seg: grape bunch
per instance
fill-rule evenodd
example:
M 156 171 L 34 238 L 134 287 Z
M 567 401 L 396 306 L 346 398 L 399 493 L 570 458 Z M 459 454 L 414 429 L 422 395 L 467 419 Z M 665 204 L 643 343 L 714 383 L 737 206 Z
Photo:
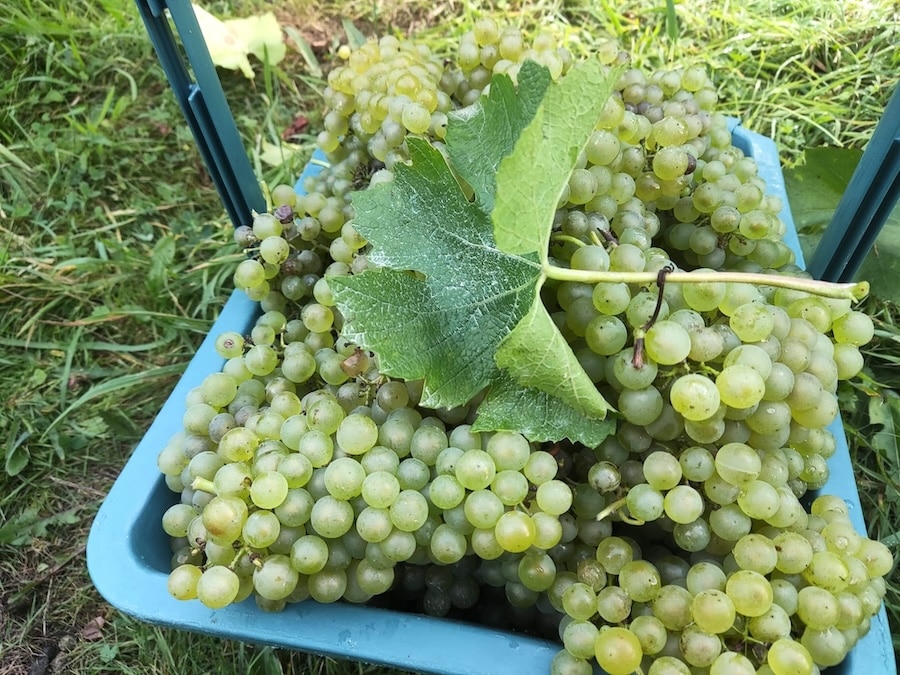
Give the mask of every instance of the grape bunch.
M 444 63 L 422 45 L 387 37 L 338 52 L 344 62 L 329 74 L 320 147 L 329 162 L 300 195 L 284 184 L 271 189 L 271 209 L 234 233 L 247 255 L 234 272 L 235 286 L 260 303 L 260 315 L 248 333 L 220 334 L 215 349 L 227 362 L 188 396 L 182 428 L 159 453 L 158 464 L 169 488 L 181 497 L 161 518 L 174 550 L 168 588 L 174 597 L 220 608 L 252 597 L 265 612 L 306 600 L 378 604 L 516 629 L 561 642 L 550 669 L 554 675 L 587 675 L 596 663 L 610 675 L 679 673 L 805 675 L 840 662 L 866 632 L 881 603 L 893 561 L 888 547 L 855 531 L 841 498 L 813 494 L 825 484 L 836 442 L 828 426 L 838 417 L 838 384 L 859 374 L 864 362 L 859 349 L 873 338 L 873 321 L 844 301 L 769 285 L 710 280 L 708 272 L 734 271 L 803 277 L 784 238 L 780 200 L 767 194 L 755 161 L 734 147 L 726 119 L 715 112 L 716 89 L 703 67 L 623 72 L 558 205 L 550 242 L 553 263 L 572 272 L 573 280 L 546 282 L 540 297 L 586 372 L 616 411 L 616 431 L 595 448 L 567 442 L 538 445 L 515 431 L 475 432 L 479 397 L 458 408 L 433 410 L 419 406 L 422 382 L 393 380 L 379 370 L 378 356 L 346 340 L 328 280 L 369 270 L 368 243 L 354 227 L 350 194 L 393 178 L 392 167 L 407 160 L 406 137 L 423 136 L 440 147 L 450 113 L 478 101 L 496 73 L 515 78 L 522 63 L 536 60 L 558 79 L 575 58 L 547 31 L 527 40 L 522 31 L 481 18 L 459 41 L 455 58 Z M 653 272 L 655 284 L 580 281 L 578 274 L 604 272 Z M 608 64 L 626 61 L 615 45 L 604 45 L 599 56 Z M 667 282 L 673 272 L 697 273 L 696 283 Z

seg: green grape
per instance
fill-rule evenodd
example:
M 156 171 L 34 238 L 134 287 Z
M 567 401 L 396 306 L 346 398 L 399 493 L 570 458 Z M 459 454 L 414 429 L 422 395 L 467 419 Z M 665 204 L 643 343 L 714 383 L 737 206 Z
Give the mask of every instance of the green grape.
M 774 602 L 767 612 L 759 616 L 751 618 L 747 623 L 747 627 L 752 637 L 765 642 L 771 642 L 790 637 L 792 627 L 791 616 L 778 602 Z
M 722 640 L 718 635 L 703 630 L 696 623 L 689 626 L 682 632 L 679 642 L 680 651 L 687 663 L 698 668 L 704 668 L 712 665 L 721 653 L 723 648 Z
M 647 522 L 653 521 L 659 518 L 664 512 L 664 498 L 661 492 L 646 483 L 641 483 L 631 488 L 626 497 L 626 505 L 630 513 L 635 518 Z
M 428 516 L 428 504 L 424 496 L 413 490 L 402 490 L 389 508 L 391 520 L 395 527 L 406 532 L 413 532 L 423 525 Z
M 310 405 L 307 409 L 307 423 L 312 431 L 317 431 L 329 435 L 335 433 L 346 415 L 340 405 L 336 400 L 328 398 L 321 398 Z
M 444 474 L 436 477 L 429 486 L 429 497 L 432 503 L 437 507 L 441 509 L 450 509 L 462 503 L 466 493 L 465 489 L 453 475 Z
M 679 147 L 663 147 L 658 150 L 654 156 L 652 162 L 653 172 L 662 180 L 674 180 L 684 175 L 688 168 L 689 164 L 689 154 Z
M 691 668 L 679 658 L 672 656 L 662 656 L 654 659 L 649 668 L 646 675 L 691 675 Z
M 758 672 L 750 659 L 746 656 L 737 652 L 725 651 L 720 654 L 710 666 L 710 675 L 754 675 Z
M 265 509 L 273 509 L 282 503 L 287 495 L 289 488 L 287 480 L 283 475 L 275 471 L 271 471 L 259 475 L 254 478 L 250 488 L 250 497 L 254 504 L 260 508 Z
M 537 512 L 531 515 L 531 519 L 535 527 L 535 536 L 533 544 L 536 548 L 548 550 L 560 543 L 563 533 L 563 527 L 558 518 L 543 512 Z
M 849 570 L 839 554 L 826 550 L 814 551 L 809 564 L 802 573 L 805 580 L 811 584 L 835 593 L 842 591 L 847 587 L 849 576 Z
M 275 507 L 274 513 L 282 525 L 288 527 L 298 527 L 306 524 L 309 520 L 314 502 L 313 498 L 307 490 L 303 488 L 293 488 L 288 491 L 287 495 L 282 503 Z
M 540 485 L 556 477 L 558 466 L 556 458 L 548 452 L 539 450 L 531 453 L 522 469 L 523 475 L 534 485 Z
M 290 559 L 287 555 L 271 554 L 264 557 L 261 566 L 256 568 L 253 574 L 253 586 L 256 593 L 261 597 L 267 600 L 283 600 L 293 593 L 299 580 L 299 574 L 291 565 Z
M 692 446 L 683 450 L 679 458 L 679 463 L 681 467 L 683 476 L 688 480 L 698 482 L 707 481 L 715 472 L 715 465 L 713 455 L 707 448 L 700 446 Z
M 658 490 L 669 490 L 678 485 L 682 477 L 682 470 L 678 460 L 675 456 L 668 452 L 659 450 L 652 452 L 644 458 L 643 469 L 645 481 Z
M 750 366 L 738 364 L 725 367 L 716 378 L 716 386 L 719 391 L 721 401 L 732 408 L 743 409 L 749 408 L 759 403 L 765 392 L 765 378 Z
M 814 586 L 807 586 L 799 590 L 798 597 L 797 617 L 808 627 L 818 630 L 823 630 L 836 625 L 840 617 L 840 607 L 834 594 L 825 589 Z
M 259 247 L 259 252 L 260 256 L 264 262 L 274 265 L 280 265 L 287 260 L 290 254 L 290 246 L 286 240 L 280 236 L 269 236 L 261 240 Z
M 167 579 L 167 590 L 175 599 L 182 600 L 189 600 L 197 598 L 199 581 L 203 572 L 200 567 L 192 564 L 182 564 L 171 571 Z M 208 600 L 212 594 L 206 596 Z M 206 585 L 210 584 L 209 578 Z
M 617 575 L 623 566 L 634 559 L 634 550 L 629 542 L 621 537 L 615 536 L 611 536 L 606 538 L 597 545 L 596 552 L 596 559 L 601 563 L 608 574 Z
M 782 638 L 771 645 L 767 653 L 766 662 L 775 675 L 811 675 L 814 671 L 814 661 L 806 647 L 790 638 Z
M 517 567 L 517 575 L 520 582 L 528 589 L 535 592 L 542 592 L 548 590 L 556 578 L 556 565 L 550 556 L 542 552 L 531 552 L 522 556 Z
M 628 332 L 626 326 L 618 317 L 602 314 L 591 319 L 586 326 L 584 337 L 589 348 L 595 353 L 607 356 L 614 355 L 623 349 L 628 339 Z
M 447 448 L 449 442 L 446 433 L 440 428 L 433 426 L 420 426 L 413 434 L 410 443 L 410 454 L 423 462 L 428 466 L 434 466 L 441 452 Z
M 629 626 L 629 630 L 639 639 L 643 653 L 650 655 L 656 655 L 665 647 L 668 635 L 667 630 L 660 620 L 653 616 L 644 614 L 634 617 Z
M 815 663 L 825 667 L 837 665 L 845 659 L 849 646 L 843 633 L 834 627 L 819 630 L 807 627 L 800 639 L 801 645 L 806 648 Z
M 704 509 L 703 498 L 696 489 L 688 485 L 679 485 L 667 492 L 663 503 L 665 515 L 674 523 L 687 525 L 696 521 L 702 514 Z
M 725 573 L 719 564 L 709 561 L 702 561 L 695 564 L 689 569 L 685 579 L 687 590 L 694 595 L 704 590 L 724 590 L 726 579 Z
M 626 284 L 622 283 L 601 283 L 594 286 L 592 294 L 592 301 L 595 308 L 603 314 L 610 315 L 618 315 L 625 311 L 628 307 L 631 301 L 631 292 Z
M 730 598 L 723 591 L 716 589 L 708 589 L 701 591 L 694 596 L 691 609 L 695 623 L 701 630 L 714 634 L 721 634 L 731 629 L 736 619 L 736 610 Z
M 632 632 L 625 628 L 616 626 L 600 629 L 595 642 L 595 658 L 602 669 L 610 675 L 628 675 L 638 668 L 643 658 L 643 654 L 639 640 Z
M 377 508 L 388 508 L 396 499 L 400 491 L 400 483 L 394 474 L 384 470 L 377 470 L 370 473 L 363 478 L 360 488 L 361 495 L 369 506 Z
M 241 356 L 243 352 L 245 342 L 243 336 L 239 333 L 233 331 L 229 331 L 221 334 L 216 338 L 215 347 L 217 353 L 224 358 L 228 359 Z
M 455 474 L 457 479 L 462 486 L 469 490 L 479 490 L 489 487 L 496 474 L 496 468 L 491 455 L 480 449 L 468 450 L 457 460 Z
M 772 485 L 760 480 L 755 480 L 744 486 L 737 498 L 737 502 L 742 511 L 750 517 L 759 520 L 767 520 L 775 515 L 779 507 L 779 499 L 777 491 Z
M 692 373 L 676 379 L 669 391 L 669 397 L 673 408 L 687 420 L 698 422 L 709 419 L 719 410 L 721 403 L 721 398 L 717 384 L 701 374 Z
M 633 604 L 632 600 L 628 593 L 624 588 L 617 586 L 607 586 L 599 590 L 597 594 L 595 605 L 595 609 L 601 619 L 610 623 L 620 623 L 625 621 L 631 613 Z
M 727 579 L 725 592 L 732 601 L 737 612 L 747 617 L 755 617 L 763 615 L 771 606 L 773 599 L 773 591 L 769 582 L 762 574 L 749 570 L 739 570 Z
M 209 537 L 216 542 L 229 544 L 239 538 L 245 521 L 248 515 L 248 509 L 246 503 L 240 498 L 229 496 L 215 496 L 206 506 L 203 510 L 202 517 L 203 524 Z
M 536 528 L 533 520 L 525 513 L 518 511 L 506 511 L 498 520 L 494 528 L 494 535 L 498 543 L 504 550 L 515 553 L 526 551 L 533 544 L 536 534 Z
M 833 320 L 832 329 L 835 341 L 840 344 L 850 344 L 858 347 L 869 343 L 874 335 L 874 325 L 871 318 L 863 312 L 853 310 Z
M 308 588 L 311 598 L 318 602 L 325 603 L 335 602 L 342 597 L 347 588 L 347 575 L 345 569 L 327 566 L 318 572 L 309 575 L 308 580 Z
M 740 508 L 737 504 L 727 504 L 709 514 L 709 524 L 713 533 L 725 541 L 736 541 L 749 532 L 753 522 Z
M 430 542 L 430 551 L 432 558 L 441 564 L 451 564 L 461 560 L 465 554 L 467 546 L 466 537 L 445 522 L 437 527 L 432 535 Z
M 593 671 L 589 661 L 575 656 L 566 649 L 564 649 L 556 653 L 550 663 L 550 675 L 590 675 Z M 590 655 L 593 656 L 593 649 Z
M 742 569 L 754 571 L 764 575 L 771 573 L 777 567 L 778 557 L 777 545 L 771 539 L 760 534 L 752 533 L 742 537 L 736 542 L 732 553 L 738 566 Z
M 656 380 L 658 373 L 658 365 L 651 360 L 644 359 L 643 363 L 635 365 L 633 348 L 629 347 L 607 360 L 607 369 L 612 369 L 612 375 L 624 388 L 636 390 L 647 388 Z
M 196 590 L 197 598 L 206 606 L 212 609 L 220 609 L 232 603 L 235 599 L 238 593 L 240 582 L 235 572 L 223 565 L 214 565 L 204 570 L 196 583 Z
M 267 548 L 276 541 L 280 533 L 280 523 L 278 518 L 273 512 L 265 510 L 259 510 L 249 514 L 243 526 L 242 537 L 245 543 L 253 548 L 262 549 Z
M 378 439 L 378 428 L 374 420 L 362 414 L 353 413 L 341 419 L 335 435 L 338 445 L 347 453 L 353 455 L 361 455 L 374 447 Z
M 557 516 L 562 514 L 569 510 L 572 504 L 573 498 L 573 494 L 571 489 L 565 482 L 553 479 L 542 483 L 538 486 L 536 494 L 536 501 L 539 508 L 544 512 Z
M 265 271 L 262 264 L 258 261 L 253 259 L 248 259 L 239 263 L 234 273 L 234 281 L 236 286 L 243 290 L 253 289 L 264 284 L 266 280 Z
M 563 644 L 568 652 L 573 656 L 582 659 L 591 659 L 594 655 L 594 647 L 599 630 L 594 624 L 589 621 L 572 621 L 566 626 L 562 636 Z
M 644 344 L 650 358 L 662 365 L 673 365 L 686 359 L 690 351 L 691 341 L 688 332 L 680 325 L 672 321 L 662 320 L 650 327 L 646 334 Z
M 325 470 L 324 478 L 327 491 L 335 498 L 341 500 L 350 500 L 361 493 L 363 483 L 366 477 L 365 470 L 357 460 L 351 457 L 341 457 L 330 462 Z
M 662 622 L 669 631 L 681 631 L 692 622 L 691 606 L 693 599 L 691 593 L 684 588 L 676 585 L 669 584 L 663 586 L 651 604 L 652 614 Z
M 855 555 L 860 560 L 863 562 L 870 578 L 877 578 L 885 576 L 889 573 L 893 566 L 893 559 L 890 551 L 884 543 L 876 540 L 867 539 L 863 538 L 860 542 L 859 548 Z
M 339 500 L 327 494 L 317 499 L 312 509 L 310 523 L 318 535 L 324 538 L 335 539 L 345 534 L 353 525 L 354 515 L 352 506 L 347 501 Z
M 649 386 L 641 389 L 625 389 L 619 393 L 617 404 L 619 412 L 626 421 L 636 426 L 645 427 L 657 419 L 663 410 L 664 402 L 661 394 L 655 387 Z
M 635 560 L 624 564 L 619 573 L 618 581 L 620 586 L 634 602 L 650 602 L 655 598 L 661 585 L 660 573 L 653 564 L 645 560 Z
M 480 489 L 471 492 L 465 499 L 464 508 L 466 519 L 475 527 L 481 529 L 489 529 L 494 527 L 499 519 L 503 515 L 505 508 L 503 503 L 491 490 Z

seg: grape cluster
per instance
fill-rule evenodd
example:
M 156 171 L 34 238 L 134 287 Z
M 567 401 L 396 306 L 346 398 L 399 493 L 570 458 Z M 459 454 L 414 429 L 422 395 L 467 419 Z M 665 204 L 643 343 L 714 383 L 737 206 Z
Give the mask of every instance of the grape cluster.
M 559 639 L 563 647 L 550 666 L 554 675 L 589 674 L 595 662 L 608 673 L 810 674 L 841 661 L 866 631 L 883 598 L 893 557 L 885 546 L 856 532 L 839 497 L 808 495 L 824 485 L 836 441 L 827 427 L 838 416 L 837 387 L 862 369 L 861 347 L 873 337 L 873 321 L 844 302 L 762 285 L 720 282 L 666 283 L 672 270 L 726 270 L 801 275 L 784 235 L 780 200 L 768 195 L 754 160 L 733 146 L 726 119 L 715 112 L 716 92 L 703 67 L 652 72 L 624 71 L 559 203 L 550 244 L 553 263 L 576 272 L 654 272 L 656 284 L 548 281 L 541 298 L 587 373 L 617 412 L 617 431 L 595 448 L 567 443 L 537 446 L 516 432 L 473 432 L 479 399 L 455 409 L 430 410 L 418 406 L 422 383 L 393 380 L 379 371 L 377 356 L 341 338 L 342 321 L 327 280 L 370 268 L 365 239 L 354 229 L 350 193 L 392 178 L 392 165 L 406 160 L 406 136 L 421 135 L 440 146 L 450 112 L 478 101 L 495 73 L 514 77 L 525 60 L 538 61 L 556 78 L 566 72 L 574 57 L 547 31 L 528 39 L 519 31 L 482 18 L 460 39 L 455 59 L 445 64 L 422 45 L 387 37 L 339 53 L 345 62 L 329 73 L 323 131 L 317 140 L 329 163 L 299 197 L 289 185 L 271 190 L 271 209 L 234 234 L 249 256 L 235 268 L 234 284 L 260 303 L 261 314 L 248 334 L 224 333 L 215 345 L 226 364 L 189 395 L 182 428 L 158 454 L 167 485 L 182 498 L 163 515 L 162 526 L 174 541 L 169 593 L 216 609 L 251 597 L 268 612 L 303 600 L 383 603 L 432 615 L 458 617 Z M 599 55 L 607 64 L 624 61 L 617 48 L 606 44 Z

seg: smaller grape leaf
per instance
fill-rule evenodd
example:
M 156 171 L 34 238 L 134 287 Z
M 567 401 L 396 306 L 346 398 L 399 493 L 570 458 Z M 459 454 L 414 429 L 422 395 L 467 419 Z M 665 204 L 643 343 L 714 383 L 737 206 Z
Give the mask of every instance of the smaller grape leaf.
M 524 387 L 508 374 L 502 371 L 493 383 L 487 396 L 479 405 L 477 417 L 473 425 L 473 431 L 516 431 L 534 442 L 553 442 L 566 438 L 579 442 L 589 447 L 595 447 L 615 431 L 616 422 L 612 417 L 600 420 L 587 417 L 566 404 L 561 399 L 535 388 Z
M 785 183 L 791 207 L 792 216 L 797 227 L 804 254 L 810 260 L 822 233 L 831 220 L 838 205 L 862 156 L 861 150 L 827 147 L 823 148 L 808 148 L 804 153 L 804 163 L 784 171 Z M 869 281 L 872 295 L 895 302 L 900 302 L 900 288 L 894 281 L 900 274 L 900 208 L 895 208 L 888 218 L 856 276 Z
M 882 227 L 872 248 L 869 252 L 856 275 L 856 279 L 869 281 L 872 295 L 884 300 L 900 303 L 900 288 L 896 281 L 900 276 L 900 206 L 896 206 Z
M 586 419 L 595 420 L 604 418 L 608 405 L 584 370 L 542 303 L 537 300 L 530 310 L 500 344 L 495 357 L 498 366 L 527 388 L 533 388 L 564 402 L 573 410 Z
M 497 171 L 496 182 L 497 186 L 496 203 L 492 214 L 495 238 L 500 249 L 510 253 L 539 252 L 545 260 L 554 215 L 579 156 L 586 145 L 605 106 L 617 77 L 617 71 L 608 72 L 598 60 L 590 59 L 574 65 L 565 77 L 551 86 L 534 118 L 522 132 L 513 152 L 502 161 Z
M 512 152 L 521 132 L 532 120 L 542 101 L 551 82 L 549 71 L 532 61 L 524 61 L 517 79 L 519 83 L 518 92 L 509 77 L 496 77 L 492 82 L 489 94 L 467 108 L 451 113 L 447 133 L 447 149 L 452 167 L 474 190 L 476 200 L 487 214 L 493 210 L 497 171 L 501 161 Z M 480 148 L 480 152 L 473 152 L 472 148 Z
M 840 200 L 861 157 L 861 152 L 853 149 L 824 147 L 805 149 L 803 163 L 784 170 L 784 179 L 794 221 L 799 233 L 804 234 L 815 232 L 821 232 L 831 219 L 832 215 Z

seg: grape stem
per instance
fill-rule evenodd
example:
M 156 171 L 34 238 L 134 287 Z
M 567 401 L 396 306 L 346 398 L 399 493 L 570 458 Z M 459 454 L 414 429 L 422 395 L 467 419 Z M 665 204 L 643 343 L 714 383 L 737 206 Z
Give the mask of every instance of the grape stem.
M 622 521 L 632 525 L 643 525 L 645 524 L 643 520 L 632 518 L 632 517 L 621 512 L 619 509 L 626 504 L 627 497 L 623 497 L 610 504 L 596 515 L 595 519 L 599 521 L 603 520 L 614 513 L 619 512 L 618 514 Z
M 551 235 L 551 240 L 555 242 L 567 242 L 577 246 L 582 247 L 586 246 L 585 242 L 575 237 L 568 235 L 560 233 L 555 233 Z
M 212 480 L 199 476 L 194 478 L 191 484 L 191 488 L 196 491 L 200 491 L 215 495 L 217 494 L 217 490 Z
M 743 283 L 755 285 L 770 286 L 805 292 L 823 297 L 859 301 L 866 297 L 869 291 L 869 283 L 865 281 L 845 283 L 836 283 L 795 276 L 759 273 L 715 271 L 703 272 L 686 272 L 681 271 L 669 273 L 666 277 L 666 283 Z M 586 283 L 608 283 L 651 284 L 657 281 L 657 272 L 626 272 L 578 270 L 558 267 L 545 262 L 542 267 L 543 274 L 548 278 L 563 281 L 570 281 Z
M 672 263 L 668 263 L 658 271 L 656 280 L 657 288 L 657 297 L 654 309 L 651 316 L 641 329 L 635 329 L 635 336 L 632 363 L 635 368 L 642 368 L 644 361 L 643 357 L 645 336 L 647 331 L 654 325 L 657 320 L 662 307 L 664 287 L 668 276 L 676 269 Z

